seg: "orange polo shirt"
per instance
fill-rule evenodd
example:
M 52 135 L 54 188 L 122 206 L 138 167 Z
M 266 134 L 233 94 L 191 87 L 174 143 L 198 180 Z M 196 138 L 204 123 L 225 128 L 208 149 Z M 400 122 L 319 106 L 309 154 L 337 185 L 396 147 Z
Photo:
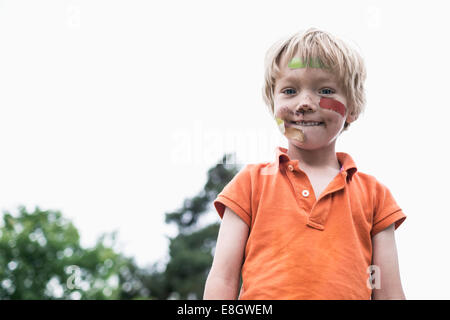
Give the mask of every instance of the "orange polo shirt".
M 346 153 L 336 152 L 341 169 L 317 200 L 307 175 L 299 167 L 299 160 L 291 160 L 286 153 L 287 149 L 278 147 L 275 161 L 270 163 L 248 164 L 230 181 L 214 201 L 214 205 L 222 219 L 225 205 L 235 212 L 250 228 L 242 270 L 243 283 L 239 299 L 371 299 L 371 290 L 368 284 L 369 273 L 368 269 L 372 260 L 372 236 L 394 223 L 396 230 L 406 217 L 386 186 L 377 181 L 375 177 L 358 171 L 353 159 Z

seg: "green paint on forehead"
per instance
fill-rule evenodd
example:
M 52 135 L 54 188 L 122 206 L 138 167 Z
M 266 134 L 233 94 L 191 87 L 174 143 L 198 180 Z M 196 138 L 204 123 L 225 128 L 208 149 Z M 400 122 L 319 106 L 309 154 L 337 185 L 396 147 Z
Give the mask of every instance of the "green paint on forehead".
M 324 67 L 320 60 L 318 59 L 312 59 L 310 62 L 310 67 L 315 68 L 322 68 Z
M 307 66 L 306 63 L 304 63 L 300 57 L 294 57 L 289 61 L 288 66 L 291 69 L 305 68 Z M 309 65 L 308 66 L 312 68 L 322 68 L 324 67 L 320 60 L 318 58 L 314 58 L 309 61 Z
M 292 69 L 296 69 L 301 68 L 307 67 L 306 66 L 301 59 L 302 58 L 297 57 L 293 57 L 289 63 L 288 62 L 288 67 Z

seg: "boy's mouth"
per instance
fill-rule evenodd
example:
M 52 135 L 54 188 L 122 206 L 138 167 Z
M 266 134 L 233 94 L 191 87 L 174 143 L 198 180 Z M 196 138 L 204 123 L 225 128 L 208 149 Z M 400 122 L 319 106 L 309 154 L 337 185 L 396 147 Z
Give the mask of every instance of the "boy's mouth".
M 294 125 L 306 127 L 307 126 L 322 126 L 326 123 L 318 121 L 306 121 L 300 120 L 302 121 L 291 121 L 287 123 L 290 125 L 296 126 Z

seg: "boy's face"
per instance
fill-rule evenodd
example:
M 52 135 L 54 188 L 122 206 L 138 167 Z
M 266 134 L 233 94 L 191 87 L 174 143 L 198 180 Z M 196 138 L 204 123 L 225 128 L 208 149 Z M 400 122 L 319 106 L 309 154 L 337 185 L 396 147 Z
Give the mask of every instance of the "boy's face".
M 274 91 L 274 116 L 284 121 L 285 134 L 290 143 L 302 149 L 314 150 L 328 145 L 335 142 L 346 121 L 350 123 L 357 119 L 349 114 L 347 106 L 348 102 L 345 93 L 334 75 L 325 69 L 319 67 L 315 64 L 307 68 L 300 62 L 294 60 L 288 61 L 284 55 L 280 62 L 280 75 L 276 80 Z M 321 124 L 308 123 L 313 121 Z

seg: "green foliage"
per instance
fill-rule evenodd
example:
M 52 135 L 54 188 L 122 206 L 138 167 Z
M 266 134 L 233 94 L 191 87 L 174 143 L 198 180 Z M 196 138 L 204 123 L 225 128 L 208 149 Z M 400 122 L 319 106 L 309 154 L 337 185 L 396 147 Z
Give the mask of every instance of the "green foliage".
M 80 236 L 73 224 L 62 216 L 59 211 L 43 211 L 37 207 L 30 213 L 23 207 L 19 207 L 18 214 L 14 216 L 8 212 L 3 212 L 3 222 L 0 226 L 0 299 L 178 299 L 198 299 L 202 297 L 205 281 L 212 263 L 215 245 L 219 228 L 219 222 L 202 227 L 198 223 L 204 213 L 210 211 L 212 202 L 218 194 L 239 170 L 238 166 L 226 164 L 227 160 L 233 161 L 233 155 L 224 155 L 222 162 L 209 170 L 207 182 L 199 194 L 184 201 L 182 207 L 174 212 L 166 213 L 166 222 L 175 224 L 178 228 L 178 235 L 170 239 L 169 260 L 167 264 L 157 263 L 148 268 L 139 268 L 133 260 L 115 251 L 116 233 L 106 234 L 100 237 L 93 248 L 83 248 L 80 244 Z
M 171 240 L 170 247 L 170 259 L 165 272 L 171 288 L 173 288 L 179 298 L 183 299 L 192 298 L 200 298 L 202 294 L 206 278 L 213 259 L 212 252 L 214 248 L 220 224 L 216 223 L 208 226 L 197 231 L 187 235 L 181 234 Z
M 28 213 L 24 207 L 19 207 L 19 213 L 16 217 L 7 212 L 3 213 L 3 225 L 0 229 L 0 299 L 115 299 L 120 297 L 121 291 L 119 271 L 134 263 L 114 251 L 115 233 L 101 236 L 93 248 L 85 249 L 81 247 L 79 233 L 70 221 L 64 219 L 59 211 L 43 211 L 36 207 L 33 213 Z
M 165 280 L 168 295 L 160 298 L 165 299 L 168 297 L 182 299 L 199 299 L 203 296 L 204 285 L 213 260 L 213 251 L 215 246 L 219 228 L 219 223 L 214 223 L 205 227 L 198 228 L 198 222 L 202 215 L 210 210 L 212 202 L 222 190 L 229 181 L 235 176 L 239 169 L 236 165 L 218 164 L 208 171 L 208 178 L 203 190 L 196 196 L 186 199 L 180 209 L 174 212 L 166 214 L 166 222 L 170 223 L 174 223 L 178 226 L 179 234 L 175 237 L 170 239 L 170 244 L 169 249 L 170 259 L 162 276 Z M 226 160 L 233 159 L 234 155 L 224 155 L 222 163 L 226 163 Z
M 191 231 L 193 226 L 195 226 L 202 214 L 208 211 L 211 203 L 222 190 L 229 181 L 235 176 L 239 169 L 236 165 L 231 164 L 227 164 L 227 161 L 233 163 L 235 156 L 230 154 L 223 156 L 222 163 L 217 164 L 216 166 L 208 170 L 208 178 L 203 190 L 197 195 L 192 198 L 185 199 L 182 207 L 174 212 L 166 213 L 166 222 L 176 224 L 180 233 L 189 232 Z

